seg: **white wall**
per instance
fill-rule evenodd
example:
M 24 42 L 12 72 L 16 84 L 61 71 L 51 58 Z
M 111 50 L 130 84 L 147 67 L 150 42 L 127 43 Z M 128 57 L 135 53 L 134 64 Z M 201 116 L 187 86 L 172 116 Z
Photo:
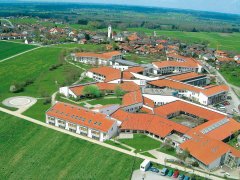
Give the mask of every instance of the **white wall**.
M 172 96 L 156 95 L 147 94 L 143 94 L 143 96 L 147 98 L 152 100 L 152 102 L 153 100 L 155 105 L 160 105 L 165 104 L 176 101 L 176 100 L 180 100 L 179 98 Z

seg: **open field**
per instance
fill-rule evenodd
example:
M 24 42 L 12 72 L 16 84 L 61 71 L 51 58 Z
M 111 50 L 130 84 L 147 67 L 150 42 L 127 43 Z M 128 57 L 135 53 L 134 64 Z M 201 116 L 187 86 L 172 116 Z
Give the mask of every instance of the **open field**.
M 230 33 L 204 32 L 192 32 L 174 31 L 170 31 L 156 30 L 158 36 L 164 36 L 178 39 L 187 42 L 197 42 L 195 43 L 204 42 L 208 42 L 209 46 L 209 47 L 216 48 L 219 46 L 219 49 L 224 50 L 235 51 L 239 53 L 240 53 L 240 33 Z M 142 28 L 130 28 L 129 31 L 138 32 L 144 32 L 149 35 L 152 35 L 154 30 Z
M 52 47 L 60 47 L 70 49 L 78 48 L 84 51 L 88 51 L 95 52 L 104 51 L 105 49 L 105 45 L 103 44 L 81 44 L 71 43 L 68 43 L 64 44 L 52 45 Z
M 138 152 L 150 150 L 155 149 L 160 147 L 161 144 L 162 143 L 149 137 L 145 135 L 141 134 L 134 134 L 134 138 L 132 139 L 119 139 L 119 141 L 123 143 L 136 149 L 136 152 Z
M 0 148 L 0 162 L 1 160 L 0 169 L 0 179 L 19 179 L 20 176 L 23 179 L 77 179 L 81 176 L 81 179 L 105 179 L 106 177 L 109 179 L 130 179 L 131 175 L 132 169 L 137 169 L 142 161 L 141 159 L 136 159 L 135 164 L 134 162 L 135 158 L 88 142 L 56 131 L 45 128 L 6 114 L 1 112 L 0 113 L 1 117 L 0 126 L 1 129 L 0 134 L 1 139 Z
M 0 48 L 1 46 L 0 53 L 0 61 L 4 59 L 12 56 L 17 54 L 31 49 L 36 48 L 37 47 L 33 45 L 29 45 L 17 43 L 2 41 L 0 41 Z
M 37 97 L 41 97 L 44 94 L 50 95 L 58 89 L 61 84 L 65 83 L 66 80 L 70 79 L 69 72 L 77 71 L 80 74 L 82 70 L 74 66 L 69 64 L 65 64 L 54 70 L 50 71 L 49 68 L 53 65 L 58 63 L 58 56 L 60 55 L 62 48 L 41 48 L 19 56 L 8 61 L 1 63 L 0 70 L 0 77 L 1 77 L 0 81 L 1 85 L 0 94 L 0 101 L 8 97 L 22 95 Z M 15 93 L 10 93 L 9 88 L 12 83 L 16 82 L 20 83 L 30 78 L 34 80 L 33 84 L 29 85 L 30 86 L 25 87 L 23 92 Z
M 39 120 L 43 122 L 45 122 L 46 116 L 45 118 L 45 113 L 51 106 L 51 104 L 44 104 L 44 99 L 37 100 L 37 103 L 35 104 L 23 113 L 23 115 L 28 116 L 35 119 Z
M 234 64 L 226 64 L 221 67 L 219 71 L 229 83 L 240 87 L 240 67 Z

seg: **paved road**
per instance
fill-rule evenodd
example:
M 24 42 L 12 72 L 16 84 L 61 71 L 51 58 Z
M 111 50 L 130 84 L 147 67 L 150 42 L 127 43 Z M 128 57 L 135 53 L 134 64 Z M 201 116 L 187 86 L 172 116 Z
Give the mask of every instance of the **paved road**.
M 17 54 L 10 57 L 6 58 L 2 60 L 0 60 L 0 64 L 1 63 L 8 60 L 21 55 L 32 51 L 38 49 L 42 47 L 37 47 L 32 49 L 31 49 Z
M 103 146 L 110 149 L 115 150 L 122 153 L 136 157 L 143 159 L 147 159 L 153 162 L 164 165 L 164 164 L 169 166 L 189 173 L 193 173 L 203 177 L 208 177 L 206 178 L 217 180 L 221 180 L 222 178 L 217 177 L 206 172 L 202 172 L 195 170 L 187 168 L 173 164 L 165 163 L 157 159 L 152 158 L 139 154 L 122 149 L 105 143 L 77 134 L 51 125 L 45 123 L 40 121 L 23 115 L 0 107 L 0 111 L 4 112 L 11 115 L 18 117 L 22 119 L 50 129 L 52 129 L 62 133 L 70 135 L 74 137 L 82 139 L 98 145 Z
M 231 102 L 236 110 L 237 110 L 239 114 L 240 112 L 238 108 L 239 104 L 240 106 L 240 101 L 238 97 L 235 92 L 234 92 L 232 88 L 236 88 L 236 89 L 240 90 L 240 88 L 231 84 L 228 83 L 225 79 L 216 69 L 211 66 L 206 62 L 201 62 L 206 65 L 206 67 L 210 69 L 211 71 L 215 72 L 216 75 L 218 80 L 229 86 L 229 94 L 232 98 Z

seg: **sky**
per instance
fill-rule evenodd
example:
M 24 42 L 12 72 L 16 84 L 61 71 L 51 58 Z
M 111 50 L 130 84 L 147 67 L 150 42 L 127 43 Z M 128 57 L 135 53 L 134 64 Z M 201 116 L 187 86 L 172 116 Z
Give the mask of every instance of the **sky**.
M 227 13 L 240 14 L 240 0 L 27 0 L 30 1 L 37 1 L 42 2 L 46 1 L 63 2 L 77 2 L 84 3 L 82 2 L 93 3 L 116 4 L 123 5 L 137 5 L 142 6 L 161 7 L 174 8 L 183 9 L 187 9 L 198 10 L 209 11 Z M 23 0 L 16 0 L 19 1 L 25 1 Z M 10 1 L 12 0 L 8 0 L 8 2 Z

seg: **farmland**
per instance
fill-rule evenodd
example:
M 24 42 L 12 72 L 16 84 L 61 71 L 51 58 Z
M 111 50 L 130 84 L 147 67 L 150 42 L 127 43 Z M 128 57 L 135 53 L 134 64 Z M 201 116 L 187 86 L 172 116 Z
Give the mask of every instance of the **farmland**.
M 18 43 L 8 42 L 4 41 L 0 41 L 0 48 L 1 46 L 0 53 L 0 61 L 4 59 L 12 56 L 25 51 L 38 47 L 33 45 L 29 45 Z
M 135 160 L 135 158 L 82 140 L 33 124 L 12 116 L 8 115 L 4 113 L 0 113 L 1 117 L 0 126 L 1 130 L 0 135 L 1 139 L 0 148 L 0 159 L 1 163 L 0 168 L 0 179 L 17 179 L 20 177 L 23 179 L 76 179 L 80 177 L 83 179 L 103 179 L 107 177 L 110 179 L 129 179 L 131 176 L 132 168 L 136 170 L 141 162 L 140 158 Z

